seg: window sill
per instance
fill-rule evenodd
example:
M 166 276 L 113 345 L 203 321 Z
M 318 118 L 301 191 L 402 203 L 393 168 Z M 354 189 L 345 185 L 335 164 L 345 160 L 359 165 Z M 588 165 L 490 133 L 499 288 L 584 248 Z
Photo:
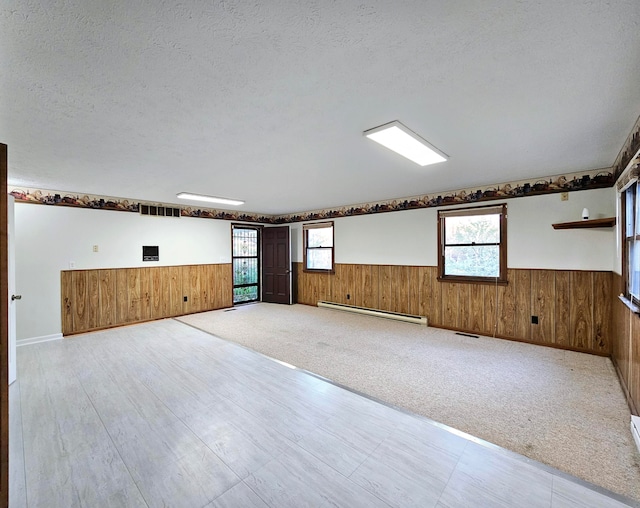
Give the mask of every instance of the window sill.
M 335 269 L 311 269 L 303 268 L 303 272 L 305 273 L 309 273 L 328 274 L 333 274 L 335 273 Z
M 618 297 L 621 302 L 625 305 L 633 312 L 637 314 L 640 314 L 640 308 L 636 305 L 630 300 L 623 295 L 621 293 Z
M 496 282 L 496 278 L 489 278 L 459 277 L 449 276 L 447 277 L 438 277 L 437 280 L 444 283 L 455 283 L 472 284 L 508 286 L 508 280 L 499 279 Z

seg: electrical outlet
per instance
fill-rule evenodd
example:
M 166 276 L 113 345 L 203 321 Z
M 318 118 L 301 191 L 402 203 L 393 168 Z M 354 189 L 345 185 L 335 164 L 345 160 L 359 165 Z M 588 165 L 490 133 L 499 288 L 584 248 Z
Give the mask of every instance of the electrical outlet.
M 350 294 L 347 294 L 346 297 L 348 301 L 350 298 Z
M 69 268 L 71 269 L 75 269 L 76 265 L 75 261 L 69 261 Z
M 561 197 L 561 201 L 568 201 L 569 197 L 569 193 L 567 192 L 562 192 L 560 196 Z
M 183 302 L 188 302 L 188 298 L 187 296 L 183 296 Z
M 99 250 L 99 249 L 98 245 L 93 245 L 93 252 L 98 252 Z
M 539 323 L 538 318 L 538 316 L 531 316 L 531 323 L 533 324 L 537 324 Z

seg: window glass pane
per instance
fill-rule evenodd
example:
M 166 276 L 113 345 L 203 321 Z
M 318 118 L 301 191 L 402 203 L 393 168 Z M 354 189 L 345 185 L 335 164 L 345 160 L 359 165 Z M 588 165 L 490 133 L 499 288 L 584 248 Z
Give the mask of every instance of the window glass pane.
M 499 246 L 494 246 L 445 247 L 444 271 L 444 275 L 470 276 L 489 277 L 499 277 Z
M 251 284 L 257 284 L 258 280 L 258 258 L 252 258 L 242 259 L 234 258 L 233 261 L 234 278 L 233 279 L 234 285 Z
M 307 247 L 333 247 L 333 227 L 328 227 L 324 228 L 312 228 L 307 230 L 308 237 L 307 238 Z
M 453 217 L 445 217 L 445 244 L 473 243 L 500 243 L 500 214 L 484 215 Z
M 248 287 L 234 288 L 233 290 L 234 296 L 233 300 L 235 304 L 236 303 L 254 301 L 258 299 L 258 286 L 250 286 Z
M 629 290 L 630 296 L 634 297 L 640 301 L 640 242 L 630 241 L 628 244 L 629 274 Z
M 634 208 L 635 184 L 628 188 L 625 192 L 626 211 L 625 216 L 626 220 L 625 229 L 625 234 L 628 238 L 634 235 Z
M 332 270 L 332 248 L 317 248 L 315 249 L 307 249 L 307 269 L 313 269 Z
M 254 229 L 247 229 L 233 228 L 233 256 L 258 256 L 258 231 Z

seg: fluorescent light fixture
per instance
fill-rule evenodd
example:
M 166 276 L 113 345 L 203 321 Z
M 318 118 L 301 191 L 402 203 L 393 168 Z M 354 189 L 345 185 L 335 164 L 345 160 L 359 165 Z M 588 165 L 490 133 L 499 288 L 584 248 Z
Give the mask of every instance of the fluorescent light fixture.
M 238 206 L 244 204 L 244 201 L 215 197 L 211 196 L 203 195 L 182 192 L 175 195 L 180 199 L 200 201 L 229 205 Z
M 398 121 L 394 121 L 363 132 L 364 135 L 389 149 L 422 166 L 442 162 L 447 160 L 448 156 L 409 129 Z

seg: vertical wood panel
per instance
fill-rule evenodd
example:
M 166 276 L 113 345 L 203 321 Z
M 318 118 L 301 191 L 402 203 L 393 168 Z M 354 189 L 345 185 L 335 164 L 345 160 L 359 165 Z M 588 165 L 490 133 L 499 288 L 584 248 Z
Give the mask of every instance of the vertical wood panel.
M 570 286 L 570 276 L 569 272 L 563 271 L 557 271 L 555 274 L 555 343 L 566 346 L 570 344 L 570 328 L 571 324 L 570 315 L 570 301 L 571 297 Z
M 517 330 L 516 307 L 518 288 L 518 276 L 516 270 L 509 269 L 507 272 L 508 284 L 503 287 L 503 296 L 500 305 L 500 310 L 498 318 L 497 334 L 506 337 L 516 337 Z
M 357 305 L 356 301 L 359 288 L 356 283 L 356 265 L 351 264 L 347 265 L 343 265 L 343 282 L 342 293 L 341 297 L 346 304 L 353 305 Z M 347 299 L 347 293 L 350 296 Z
M 571 345 L 576 348 L 587 349 L 592 348 L 593 338 L 593 275 L 591 272 L 571 271 L 570 276 L 571 291 L 570 312 L 571 319 L 570 332 Z
M 116 324 L 116 270 L 108 269 L 98 270 L 99 290 L 99 312 L 98 327 L 109 327 Z
M 431 266 L 429 270 L 432 282 L 432 293 L 435 313 L 434 314 L 435 323 L 442 326 L 443 320 L 443 315 L 442 296 L 443 288 L 444 284 L 439 282 L 437 279 L 438 274 L 438 270 L 437 266 Z
M 430 325 L 435 324 L 432 315 L 433 308 L 432 285 L 430 274 L 429 267 L 418 267 L 418 273 L 419 281 L 418 279 L 419 301 L 419 310 L 418 314 L 427 317 L 428 323 Z
M 147 320 L 151 319 L 150 292 L 150 272 L 151 268 L 139 268 L 140 288 L 140 320 Z
M 455 283 L 442 283 L 442 325 L 446 327 L 459 328 L 459 299 L 458 301 L 459 293 L 459 284 Z
M 408 269 L 406 266 L 397 265 L 393 267 L 393 283 L 395 287 L 393 292 L 395 301 L 392 309 L 393 311 L 405 314 L 409 313 L 409 292 Z
M 515 278 L 515 300 L 514 319 L 515 323 L 513 336 L 517 338 L 531 339 L 531 326 L 532 304 L 531 299 L 532 295 L 531 290 L 531 270 L 514 270 Z
M 127 284 L 126 288 L 127 309 L 126 322 L 131 323 L 136 322 L 141 320 L 142 312 L 142 299 L 140 283 L 140 268 L 130 268 L 125 269 Z
M 363 273 L 364 296 L 363 305 L 368 308 L 379 308 L 379 265 L 367 265 Z
M 364 306 L 364 302 L 365 290 L 363 282 L 364 275 L 364 271 L 368 268 L 367 265 L 361 265 L 353 265 L 353 293 L 351 296 L 352 305 L 360 306 L 360 307 Z
M 409 295 L 409 313 L 413 315 L 421 315 L 420 310 L 420 284 L 421 280 L 419 267 L 415 266 L 408 267 Z
M 154 267 L 149 269 L 149 282 L 150 304 L 150 317 L 153 319 L 157 319 L 168 316 L 168 280 L 166 280 L 167 272 L 166 267 Z
M 392 280 L 392 267 L 388 265 L 379 265 L 379 285 L 380 289 L 379 296 L 380 309 L 390 311 L 392 310 L 393 297 Z
M 538 316 L 538 324 L 531 324 L 531 339 L 540 343 L 550 343 L 554 342 L 555 300 L 554 296 L 555 278 L 553 271 L 547 270 L 531 270 L 531 311 L 532 315 Z
M 629 312 L 632 322 L 630 339 L 631 343 L 629 361 L 629 382 L 628 389 L 634 405 L 635 405 L 636 411 L 640 410 L 640 319 L 637 314 L 632 314 Z
M 116 324 L 123 324 L 128 322 L 128 276 L 127 269 L 118 269 L 116 272 Z
M 313 304 L 317 304 L 318 301 L 326 301 L 330 299 L 331 293 L 331 275 L 326 273 L 317 273 L 317 299 Z
M 73 301 L 74 301 L 73 312 L 73 330 L 85 330 L 89 329 L 89 312 L 90 302 L 88 292 L 88 272 L 83 270 L 81 271 L 72 271 Z
M 214 276 L 215 280 L 216 308 L 221 308 L 228 307 L 233 305 L 233 290 L 232 292 L 233 280 L 232 265 L 215 265 L 215 274 Z
M 220 307 L 223 308 L 231 307 L 233 305 L 232 284 L 233 286 L 232 265 L 230 264 L 223 264 L 220 269 L 222 273 L 222 285 L 223 295 Z
M 629 319 L 630 311 L 616 296 L 623 291 L 622 284 L 622 278 L 619 274 L 613 273 L 612 310 L 612 358 L 617 366 L 622 378 L 622 382 L 627 388 L 629 385 L 629 365 L 625 358 L 628 354 L 630 341 L 630 323 Z
M 61 319 L 62 321 L 62 331 L 63 335 L 69 334 L 74 332 L 73 321 L 73 305 L 74 307 L 73 289 L 72 276 L 73 272 L 67 271 L 61 271 L 61 291 L 62 313 Z
M 502 303 L 504 300 L 505 286 L 497 285 L 482 285 L 482 297 L 484 304 L 484 316 L 483 329 L 482 333 L 486 335 L 492 335 L 497 334 L 497 324 L 499 321 L 499 314 L 502 309 Z
M 198 274 L 200 290 L 200 311 L 206 311 L 212 309 L 212 300 L 209 287 L 209 279 L 212 272 L 213 265 L 198 265 Z
M 169 286 L 169 312 L 168 317 L 178 316 L 182 314 L 183 303 L 182 282 L 182 268 L 179 266 L 174 266 L 170 267 L 167 267 L 167 275 Z
M 461 309 L 461 313 L 468 313 L 470 317 L 470 330 L 480 333 L 485 333 L 485 327 L 484 323 L 485 319 L 485 306 L 483 289 L 482 285 L 473 284 L 469 286 L 469 310 Z M 494 286 L 486 286 L 489 288 L 494 289 Z M 492 290 L 491 294 L 495 294 Z
M 100 295 L 99 280 L 99 274 L 98 270 L 87 270 L 87 281 L 88 287 L 87 291 L 88 299 L 88 307 L 87 312 L 88 316 L 87 323 L 87 328 L 90 329 L 97 328 L 99 324 Z
M 182 310 L 184 314 L 199 312 L 201 309 L 201 293 L 199 273 L 199 269 L 198 265 L 182 266 L 182 284 L 183 296 L 187 296 L 187 301 L 183 302 L 183 306 Z
M 593 348 L 598 351 L 609 354 L 611 353 L 611 331 L 612 301 L 613 297 L 612 288 L 613 281 L 611 272 L 593 272 L 593 303 L 594 315 L 593 344 Z
M 473 330 L 472 326 L 471 305 L 471 284 L 459 284 L 458 291 L 458 307 L 457 305 L 458 313 L 457 320 L 458 326 L 462 329 L 469 331 Z
M 212 310 L 222 308 L 224 299 L 223 296 L 223 272 L 220 267 L 221 265 L 207 265 L 205 272 L 205 279 L 201 282 L 207 287 L 208 305 L 207 310 Z M 233 291 L 231 287 L 229 291 Z
M 343 267 L 346 265 L 340 264 L 336 264 L 332 282 L 331 287 L 331 297 L 330 301 L 337 303 L 348 303 L 345 301 L 343 301 L 343 296 L 346 292 L 342 290 L 343 282 Z

